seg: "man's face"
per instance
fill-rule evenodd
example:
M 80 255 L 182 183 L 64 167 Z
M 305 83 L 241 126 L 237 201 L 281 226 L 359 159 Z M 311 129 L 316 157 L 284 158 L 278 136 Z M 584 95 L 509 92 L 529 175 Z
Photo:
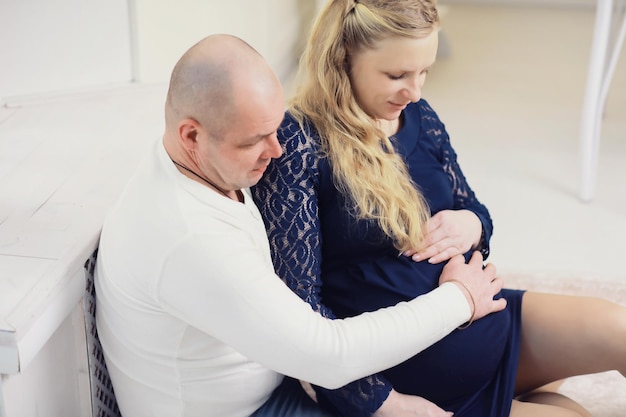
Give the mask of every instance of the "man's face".
M 199 142 L 199 160 L 200 168 L 205 175 L 228 190 L 236 190 L 253 186 L 260 180 L 272 158 L 278 158 L 283 152 L 277 138 L 277 130 L 284 116 L 284 103 L 282 90 L 278 84 L 277 88 L 262 89 L 246 96 L 237 106 L 238 110 L 238 116 L 234 118 L 232 123 L 224 129 L 225 133 L 221 138 L 202 138 Z

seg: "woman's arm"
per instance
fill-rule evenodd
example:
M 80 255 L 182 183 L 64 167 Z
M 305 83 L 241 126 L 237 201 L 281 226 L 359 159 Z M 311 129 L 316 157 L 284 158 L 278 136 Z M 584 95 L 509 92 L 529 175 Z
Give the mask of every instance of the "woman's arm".
M 472 249 L 480 251 L 485 259 L 489 256 L 489 244 L 493 231 L 493 223 L 487 207 L 480 202 L 468 182 L 458 162 L 457 154 L 452 146 L 449 136 L 443 124 L 438 117 L 430 119 L 438 127 L 435 131 L 440 133 L 436 139 L 441 152 L 442 164 L 444 170 L 447 174 L 452 185 L 453 209 L 458 210 L 468 210 L 478 217 L 482 226 L 481 233 L 478 239 L 478 243 Z M 434 110 L 428 106 L 426 107 L 434 114 Z
M 320 292 L 322 284 L 320 264 L 322 260 L 318 194 L 320 180 L 318 143 L 311 136 L 310 132 L 303 132 L 294 120 L 288 116 L 279 132 L 279 139 L 284 148 L 284 155 L 270 165 L 264 177 L 253 190 L 253 195 L 265 221 L 271 248 L 274 265 L 277 273 L 295 293 L 312 306 L 314 310 L 329 318 L 335 318 L 333 312 L 321 302 Z M 373 375 L 353 382 L 337 390 L 331 390 L 315 387 L 320 405 L 342 415 L 361 416 L 369 417 L 378 409 L 388 396 L 393 386 L 381 375 Z
M 435 112 L 423 99 L 420 103 L 421 131 L 429 136 L 424 139 L 432 142 L 437 151 L 439 161 L 449 180 L 452 203 L 451 209 L 434 213 L 428 225 L 424 243 L 419 249 L 404 252 L 404 256 L 410 256 L 416 261 L 427 259 L 432 263 L 437 263 L 445 261 L 458 254 L 466 253 L 471 250 L 480 251 L 485 260 L 489 254 L 489 243 L 493 229 L 492 219 L 487 208 L 477 199 L 464 174 L 458 162 L 457 155 L 451 144 L 449 136 L 444 125 Z

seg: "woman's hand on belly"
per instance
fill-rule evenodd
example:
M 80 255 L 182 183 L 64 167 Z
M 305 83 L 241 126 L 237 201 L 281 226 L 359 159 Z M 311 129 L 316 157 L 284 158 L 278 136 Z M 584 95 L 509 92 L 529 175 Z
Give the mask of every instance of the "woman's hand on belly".
M 410 257 L 417 262 L 427 259 L 429 263 L 438 263 L 446 261 L 459 254 L 464 254 L 479 243 L 482 233 L 482 225 L 480 220 L 477 215 L 468 210 L 444 210 L 435 214 L 429 221 L 427 225 L 427 231 L 421 246 L 419 249 L 405 251 L 403 255 Z

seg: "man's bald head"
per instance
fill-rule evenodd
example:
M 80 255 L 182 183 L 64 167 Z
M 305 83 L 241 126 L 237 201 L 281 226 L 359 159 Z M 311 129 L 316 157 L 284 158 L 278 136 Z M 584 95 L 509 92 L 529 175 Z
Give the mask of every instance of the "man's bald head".
M 251 86 L 278 82 L 274 73 L 260 54 L 244 41 L 231 35 L 211 35 L 198 42 L 185 53 L 175 66 L 171 76 L 165 109 L 166 123 L 166 130 L 176 129 L 177 124 L 182 120 L 188 118 L 198 121 L 214 137 L 220 137 L 230 124 L 235 122 L 239 112 L 237 103 L 246 98 L 241 96 L 250 90 Z

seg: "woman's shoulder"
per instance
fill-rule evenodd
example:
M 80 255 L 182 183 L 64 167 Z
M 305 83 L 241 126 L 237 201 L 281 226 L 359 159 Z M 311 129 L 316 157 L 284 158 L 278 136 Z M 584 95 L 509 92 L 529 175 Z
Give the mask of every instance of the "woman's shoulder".
M 317 135 L 315 129 L 313 125 L 306 117 L 302 120 L 300 120 L 293 115 L 289 110 L 287 110 L 281 123 L 279 130 L 285 132 L 290 132 L 294 134 L 304 134 L 309 135 L 313 134 Z
M 440 124 L 442 123 L 438 115 L 430 104 L 423 98 L 418 101 L 414 103 L 410 103 L 405 110 L 405 114 L 415 120 L 419 121 L 419 124 L 423 125 L 426 124 L 434 124 L 432 123 Z
M 279 131 L 296 131 L 300 129 L 300 125 L 295 118 L 291 112 L 287 110 L 284 114 L 284 117 L 282 121 L 280 126 Z
M 437 113 L 425 99 L 420 99 L 418 102 L 409 104 L 405 110 L 405 116 L 408 125 L 413 127 L 419 133 L 418 135 L 421 141 L 425 143 L 430 143 L 438 148 L 447 140 L 448 136 L 444 123 L 440 119 Z
M 323 159 L 320 152 L 319 137 L 312 125 L 308 120 L 300 121 L 287 110 L 277 132 L 278 139 L 283 151 L 282 155 L 271 162 L 264 177 L 269 178 L 278 174 L 291 182 L 298 182 L 304 176 L 315 177 L 319 171 L 319 167 Z
M 320 142 L 318 133 L 313 125 L 308 119 L 298 120 L 293 114 L 288 111 L 286 111 L 282 122 L 278 130 L 278 135 L 279 141 L 288 149 L 286 150 L 293 149 L 291 150 L 306 148 L 317 148 Z

